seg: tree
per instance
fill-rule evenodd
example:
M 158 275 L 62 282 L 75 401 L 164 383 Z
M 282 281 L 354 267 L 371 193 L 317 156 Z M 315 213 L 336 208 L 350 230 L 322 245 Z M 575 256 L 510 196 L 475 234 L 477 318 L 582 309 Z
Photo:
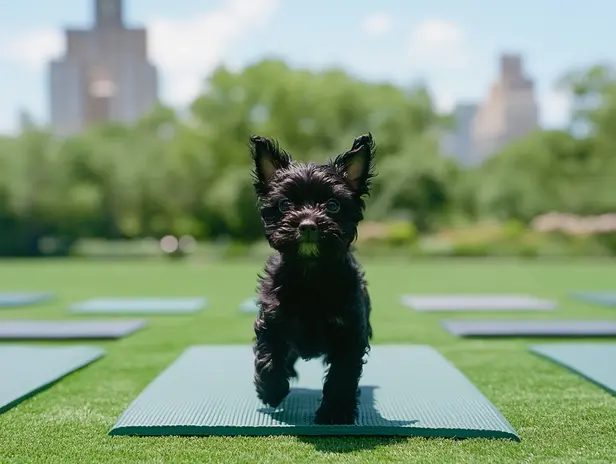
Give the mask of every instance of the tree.
M 601 64 L 585 68 L 572 70 L 564 75 L 557 84 L 557 88 L 567 94 L 572 103 L 571 125 L 570 129 L 575 133 L 584 136 L 594 134 L 600 123 L 598 117 L 604 107 L 606 96 L 613 92 L 616 82 L 616 69 L 606 64 Z
M 420 229 L 427 230 L 445 216 L 452 203 L 456 169 L 439 154 L 436 138 L 446 120 L 435 114 L 429 94 L 422 86 L 403 89 L 390 84 L 359 80 L 337 68 L 318 72 L 292 68 L 279 60 L 263 60 L 236 73 L 221 67 L 210 76 L 201 95 L 194 101 L 186 118 L 180 118 L 172 109 L 160 106 L 134 124 L 101 124 L 73 137 L 59 139 L 34 126 L 29 126 L 17 137 L 0 140 L 0 236 L 6 245 L 1 254 L 21 252 L 36 253 L 36 242 L 44 235 L 114 239 L 187 234 L 206 239 L 228 236 L 236 240 L 251 241 L 263 236 L 251 181 L 251 163 L 247 143 L 250 134 L 257 133 L 276 138 L 298 160 L 323 161 L 347 150 L 357 135 L 370 131 L 378 143 L 377 170 L 381 173 L 375 182 L 374 201 L 369 213 L 381 219 L 403 214 L 417 223 Z M 20 243 L 18 237 L 27 237 L 28 244 Z
M 600 214 L 616 208 L 616 185 L 613 167 L 608 169 L 603 153 L 597 149 L 596 141 L 591 139 L 579 139 L 564 131 L 542 131 L 512 144 L 486 163 L 481 169 L 482 182 L 478 190 L 478 203 L 482 213 L 501 219 L 513 218 L 525 221 L 529 221 L 537 215 L 553 211 L 566 212 L 577 214 Z

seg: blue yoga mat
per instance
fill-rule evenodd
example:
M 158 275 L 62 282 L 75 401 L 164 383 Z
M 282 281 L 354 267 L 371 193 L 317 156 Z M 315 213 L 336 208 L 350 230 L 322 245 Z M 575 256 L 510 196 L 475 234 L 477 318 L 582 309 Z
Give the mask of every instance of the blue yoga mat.
M 258 313 L 259 309 L 258 304 L 257 306 L 256 298 L 252 297 L 254 298 L 249 298 L 243 301 L 240 305 L 240 311 L 246 313 L 254 313 L 254 314 Z
M 146 320 L 28 320 L 6 320 L 0 319 L 0 340 L 73 340 L 118 339 L 130 335 L 146 326 Z
M 549 344 L 534 345 L 530 347 L 530 351 L 559 365 L 577 374 L 616 396 L 616 343 L 555 343 Z
M 178 314 L 195 313 L 202 310 L 207 304 L 206 298 L 174 298 L 138 297 L 126 298 L 122 298 L 96 298 L 74 304 L 70 307 L 70 311 L 74 313 L 87 314 L 132 314 Z
M 46 292 L 0 292 L 0 308 L 6 308 L 27 306 L 45 302 L 53 298 L 53 294 Z
M 105 355 L 105 351 L 94 347 L 87 346 L 49 347 L 14 345 L 1 345 L 0 350 L 0 371 L 2 375 L 0 383 L 0 413 L 4 412 L 50 386 L 71 373 L 86 366 Z
M 578 300 L 597 305 L 609 307 L 616 307 L 616 291 L 612 292 L 577 292 L 571 293 L 571 297 Z

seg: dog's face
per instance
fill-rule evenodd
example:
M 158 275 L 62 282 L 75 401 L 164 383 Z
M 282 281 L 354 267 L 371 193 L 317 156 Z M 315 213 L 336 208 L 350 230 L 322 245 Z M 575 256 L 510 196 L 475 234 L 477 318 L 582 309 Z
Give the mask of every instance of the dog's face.
M 356 138 L 350 150 L 325 164 L 319 165 L 293 162 L 290 156 L 272 140 L 256 136 L 251 137 L 251 151 L 254 162 L 254 185 L 258 200 L 266 237 L 271 246 L 282 253 L 304 259 L 314 259 L 320 256 L 334 256 L 347 250 L 357 234 L 357 225 L 363 218 L 364 203 L 363 196 L 369 194 L 375 148 L 371 134 L 367 134 Z

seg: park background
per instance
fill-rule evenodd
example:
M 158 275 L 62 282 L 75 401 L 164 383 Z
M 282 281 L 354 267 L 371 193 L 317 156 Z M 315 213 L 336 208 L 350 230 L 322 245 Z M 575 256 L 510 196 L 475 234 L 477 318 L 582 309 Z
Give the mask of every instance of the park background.
M 450 335 L 440 325 L 441 314 L 424 314 L 404 308 L 399 296 L 412 293 L 522 293 L 556 301 L 558 310 L 539 314 L 482 313 L 491 318 L 614 320 L 614 310 L 574 301 L 569 293 L 583 290 L 613 291 L 616 280 L 616 76 L 613 60 L 615 3 L 599 0 L 502 2 L 435 0 L 428 3 L 384 1 L 301 2 L 266 0 L 185 1 L 135 0 L 124 3 L 128 27 L 144 22 L 152 61 L 160 70 L 158 103 L 130 122 L 101 120 L 69 135 L 60 135 L 49 113 L 51 62 L 64 60 L 64 27 L 90 29 L 94 2 L 29 0 L 7 6 L 0 14 L 0 222 L 0 290 L 52 292 L 56 298 L 36 306 L 1 310 L 4 319 L 80 319 L 67 309 L 74 303 L 98 297 L 206 297 L 208 308 L 194 315 L 148 316 L 148 328 L 122 340 L 96 342 L 108 352 L 104 359 L 0 415 L 0 462 L 62 462 L 347 462 L 614 462 L 615 398 L 595 385 L 528 352 L 529 339 L 467 340 Z M 374 187 L 354 249 L 365 267 L 373 304 L 374 344 L 427 344 L 441 352 L 498 408 L 519 434 L 521 443 L 493 440 L 353 438 L 233 437 L 113 439 L 108 431 L 142 390 L 190 345 L 251 343 L 254 314 L 240 312 L 240 303 L 254 296 L 257 275 L 271 251 L 263 237 L 252 186 L 248 136 L 254 133 L 275 138 L 298 160 L 323 161 L 348 149 L 356 135 L 371 131 L 378 145 Z M 459 105 L 489 102 L 492 84 L 499 80 L 503 56 L 522 56 L 527 79 L 535 80 L 539 124 L 484 157 L 465 159 L 443 142 L 459 130 Z M 61 90 L 72 96 L 70 81 Z M 108 80 L 98 90 L 110 91 Z
M 439 150 L 438 135 L 451 121 L 435 112 L 429 93 L 423 88 L 406 89 L 387 84 L 363 82 L 339 70 L 318 72 L 292 69 L 282 61 L 265 60 L 237 72 L 218 67 L 208 79 L 209 91 L 191 103 L 189 119 L 179 117 L 171 108 L 160 106 L 132 125 L 100 124 L 76 136 L 58 139 L 39 126 L 28 124 L 20 134 L 0 138 L 0 254 L 6 256 L 88 256 L 113 250 L 124 255 L 162 255 L 161 240 L 168 236 L 176 237 L 184 254 L 235 257 L 266 253 L 252 186 L 248 138 L 251 133 L 273 136 L 298 160 L 323 161 L 347 149 L 356 135 L 371 130 L 378 145 L 377 176 L 357 244 L 358 252 L 402 257 L 427 256 L 513 256 L 530 258 L 560 256 L 610 257 L 616 255 L 616 83 L 612 70 L 596 66 L 569 77 L 567 88 L 578 105 L 570 116 L 572 123 L 586 126 L 582 135 L 566 130 L 538 130 L 508 145 L 477 167 L 461 166 Z M 258 108 L 267 108 L 267 119 L 254 114 Z M 301 122 L 312 125 L 309 131 L 301 130 Z M 590 108 L 583 104 L 587 99 L 596 103 Z
M 172 257 L 207 255 L 209 259 L 259 256 L 267 254 L 252 190 L 247 139 L 254 133 L 276 138 L 297 160 L 323 161 L 347 150 L 356 135 L 372 131 L 378 146 L 376 182 L 357 244 L 358 253 L 413 258 L 420 256 L 610 257 L 616 254 L 616 76 L 603 42 L 590 33 L 575 42 L 565 27 L 578 17 L 581 29 L 593 26 L 600 32 L 609 26 L 595 10 L 570 6 L 545 30 L 538 16 L 548 5 L 534 8 L 525 3 L 502 11 L 472 3 L 463 8 L 447 2 L 415 10 L 391 1 L 377 10 L 363 4 L 347 10 L 339 4 L 322 23 L 322 30 L 307 41 L 310 23 L 298 22 L 306 8 L 272 0 L 216 2 L 209 6 L 191 2 L 174 7 L 140 1 L 99 0 L 93 3 L 73 0 L 60 8 L 41 5 L 32 11 L 13 5 L 6 18 L 7 47 L 0 58 L 4 86 L 1 91 L 0 144 L 0 256 L 162 256 L 164 249 L 178 251 Z M 157 76 L 147 110 L 131 117 L 108 112 L 123 95 L 127 106 L 149 72 Z M 97 53 L 80 58 L 75 50 L 119 30 L 142 34 L 148 48 L 139 53 L 131 51 L 132 42 L 107 42 Z M 505 133 L 476 122 L 474 130 L 458 111 L 471 103 L 480 107 L 475 118 L 499 119 Z M 86 57 L 91 88 L 76 88 L 67 64 Z M 91 92 L 81 121 L 69 121 L 68 113 L 80 91 Z M 490 151 L 459 142 L 490 130 L 497 141 Z M 354 41 L 332 27 L 346 10 L 353 22 Z M 506 12 L 510 20 L 498 31 L 493 27 Z M 296 35 L 288 35 L 292 23 L 298 28 Z M 515 32 L 525 26 L 528 38 Z

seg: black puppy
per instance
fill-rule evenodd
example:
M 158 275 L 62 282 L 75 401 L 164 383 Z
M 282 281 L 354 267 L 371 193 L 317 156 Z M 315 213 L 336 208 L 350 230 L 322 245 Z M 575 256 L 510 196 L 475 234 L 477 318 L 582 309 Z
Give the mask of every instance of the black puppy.
M 267 240 L 276 253 L 267 261 L 264 275 L 259 276 L 258 302 L 260 309 L 254 327 L 256 338 L 254 343 L 255 365 L 254 380 L 258 396 L 266 405 L 277 407 L 289 393 L 289 379 L 298 376 L 293 366 L 299 357 L 306 360 L 322 356 L 329 366 L 323 388 L 323 397 L 315 419 L 316 424 L 353 424 L 357 417 L 358 383 L 362 373 L 365 355 L 369 350 L 372 330 L 369 318 L 371 307 L 363 272 L 349 250 L 357 234 L 357 225 L 363 218 L 364 203 L 363 196 L 370 193 L 375 146 L 371 133 L 355 138 L 352 149 L 323 165 L 297 163 L 271 139 L 251 136 L 251 152 L 255 164 L 254 183 Z

